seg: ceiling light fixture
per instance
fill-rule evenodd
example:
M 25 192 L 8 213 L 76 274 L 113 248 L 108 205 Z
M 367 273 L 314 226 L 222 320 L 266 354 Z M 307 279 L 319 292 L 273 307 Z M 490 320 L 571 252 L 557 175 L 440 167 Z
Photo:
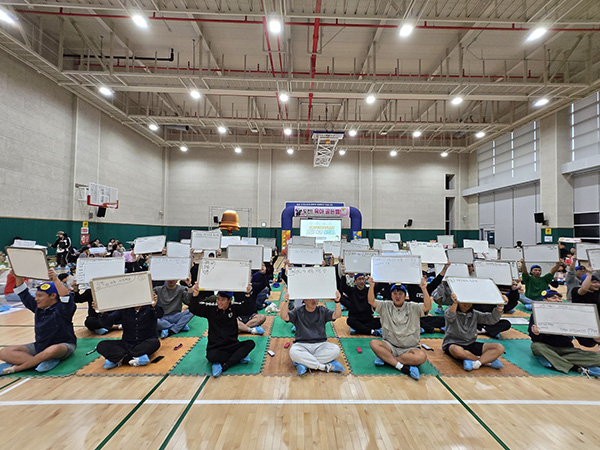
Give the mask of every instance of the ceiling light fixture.
M 370 94 L 365 99 L 366 103 L 371 104 L 372 104 L 376 101 L 376 97 L 374 95 Z
M 481 138 L 485 137 L 486 133 L 484 131 L 480 131 L 475 134 L 476 139 L 477 138 Z
M 289 100 L 289 95 L 287 93 L 283 92 L 281 93 L 279 93 L 279 99 L 280 101 L 285 103 L 286 102 Z
M 287 153 L 291 155 L 292 154 L 294 153 L 294 149 L 292 148 L 288 148 L 287 151 Z
M 530 42 L 538 39 L 544 35 L 547 31 L 547 29 L 543 27 L 540 27 L 536 28 L 527 36 L 526 41 Z
M 188 147 L 184 145 L 183 144 L 180 148 L 180 149 L 182 152 L 186 152 L 188 151 Z
M 191 90 L 190 93 L 191 97 L 195 99 L 199 99 L 201 98 L 201 94 L 198 90 L 194 89 L 195 90 Z
M 148 126 L 150 130 L 154 131 L 158 131 L 159 130 L 159 126 L 156 124 L 152 123 L 151 122 Z
M 396 156 L 398 152 L 396 150 L 392 150 L 391 152 L 390 150 L 390 156 L 394 157 Z
M 293 132 L 291 128 L 287 127 L 283 129 L 283 131 L 286 136 L 288 136 L 292 135 L 292 131 Z
M 220 134 L 225 134 L 227 132 L 227 128 L 225 126 L 221 125 L 217 127 L 217 129 Z
M 413 131 L 412 136 L 415 138 L 419 138 L 422 134 L 423 133 L 419 130 L 415 130 L 417 131 Z
M 459 105 L 463 102 L 463 98 L 459 96 L 455 96 L 451 101 L 452 104 L 455 105 Z
M 234 148 L 235 153 L 239 154 L 242 153 L 242 148 L 238 146 L 239 147 L 235 147 L 235 150 Z
M 112 96 L 113 92 L 112 90 L 104 86 L 100 86 L 98 90 L 103 96 L 108 97 Z
M 16 23 L 15 19 L 10 15 L 6 12 L 0 9 L 0 21 L 13 25 Z
M 402 37 L 407 37 L 413 33 L 414 27 L 412 24 L 408 23 L 404 23 L 399 29 L 399 36 Z
M 541 98 L 534 102 L 533 106 L 536 107 L 540 107 L 545 105 L 549 103 L 549 100 L 546 98 Z
M 350 137 L 355 137 L 357 134 L 357 130 L 353 129 L 350 129 L 348 133 Z
M 346 150 L 342 149 L 343 150 L 339 150 L 339 154 L 342 156 L 346 154 Z
M 131 17 L 134 23 L 140 28 L 144 28 L 145 29 L 149 27 L 147 19 L 141 14 L 137 13 L 131 16 Z
M 441 153 L 440 156 L 445 158 L 446 157 L 448 156 L 448 152 L 445 151 Z
M 278 34 L 282 31 L 282 26 L 281 21 L 277 18 L 273 18 L 271 19 L 270 19 L 268 27 L 270 32 L 275 33 L 273 34 Z

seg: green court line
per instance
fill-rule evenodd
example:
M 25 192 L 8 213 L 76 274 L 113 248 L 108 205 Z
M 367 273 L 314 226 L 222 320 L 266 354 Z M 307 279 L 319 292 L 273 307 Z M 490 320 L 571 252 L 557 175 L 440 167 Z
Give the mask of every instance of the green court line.
M 436 377 L 443 385 L 455 398 L 478 422 L 498 443 L 502 448 L 506 450 L 511 450 L 492 430 L 462 399 L 458 396 L 442 378 L 438 375 Z
M 96 448 L 95 450 L 99 450 L 103 448 L 109 441 L 124 425 L 133 415 L 145 402 L 160 386 L 166 379 L 170 375 L 166 374 L 141 400 L 121 421 L 109 434 Z
M 206 376 L 204 380 L 180 416 L 165 439 L 162 444 L 159 448 L 159 450 L 164 450 L 176 432 L 199 395 L 210 378 L 210 376 Z
M 17 378 L 12 381 L 0 387 L 0 391 L 1 390 L 11 385 L 12 384 L 17 383 L 15 382 L 20 381 L 21 378 Z

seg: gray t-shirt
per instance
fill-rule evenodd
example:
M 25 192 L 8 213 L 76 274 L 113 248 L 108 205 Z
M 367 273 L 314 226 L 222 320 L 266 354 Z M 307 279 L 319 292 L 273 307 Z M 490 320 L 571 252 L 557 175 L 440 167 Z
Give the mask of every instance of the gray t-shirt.
M 157 294 L 158 300 L 158 304 L 163 308 L 165 317 L 167 315 L 178 313 L 182 311 L 182 302 L 188 304 L 190 295 L 188 292 L 187 288 L 177 284 L 174 289 L 168 289 L 166 285 L 162 285 L 154 288 L 154 292 Z
M 398 348 L 414 348 L 420 346 L 420 319 L 424 314 L 423 304 L 405 301 L 401 307 L 397 308 L 391 300 L 376 300 L 376 306 L 375 310 L 381 317 L 382 331 L 383 339 Z
M 333 320 L 333 315 L 334 311 L 322 306 L 317 306 L 313 312 L 306 311 L 304 304 L 300 307 L 289 311 L 289 322 L 295 325 L 296 329 L 295 334 L 295 342 L 314 343 L 323 342 L 327 340 L 326 327 L 326 323 Z

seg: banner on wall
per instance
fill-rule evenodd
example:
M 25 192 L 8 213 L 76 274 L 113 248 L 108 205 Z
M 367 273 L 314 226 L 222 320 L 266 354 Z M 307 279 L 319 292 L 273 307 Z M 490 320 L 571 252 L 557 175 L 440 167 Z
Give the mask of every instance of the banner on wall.
M 344 203 L 325 203 L 303 202 L 286 202 L 286 207 L 293 206 L 294 208 L 294 217 L 332 217 L 341 218 L 350 216 L 350 208 L 346 207 Z

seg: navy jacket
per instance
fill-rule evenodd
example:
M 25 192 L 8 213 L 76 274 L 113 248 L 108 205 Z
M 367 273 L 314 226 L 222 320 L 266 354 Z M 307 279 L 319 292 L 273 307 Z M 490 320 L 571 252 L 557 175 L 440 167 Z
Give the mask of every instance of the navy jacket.
M 127 308 L 98 315 L 102 326 L 109 329 L 116 323 L 122 323 L 123 331 L 122 339 L 127 345 L 134 346 L 148 339 L 158 339 L 157 324 L 157 319 L 163 317 L 164 313 L 163 309 L 158 304 L 154 308 L 149 305 L 144 305 L 137 311 L 133 308 Z

